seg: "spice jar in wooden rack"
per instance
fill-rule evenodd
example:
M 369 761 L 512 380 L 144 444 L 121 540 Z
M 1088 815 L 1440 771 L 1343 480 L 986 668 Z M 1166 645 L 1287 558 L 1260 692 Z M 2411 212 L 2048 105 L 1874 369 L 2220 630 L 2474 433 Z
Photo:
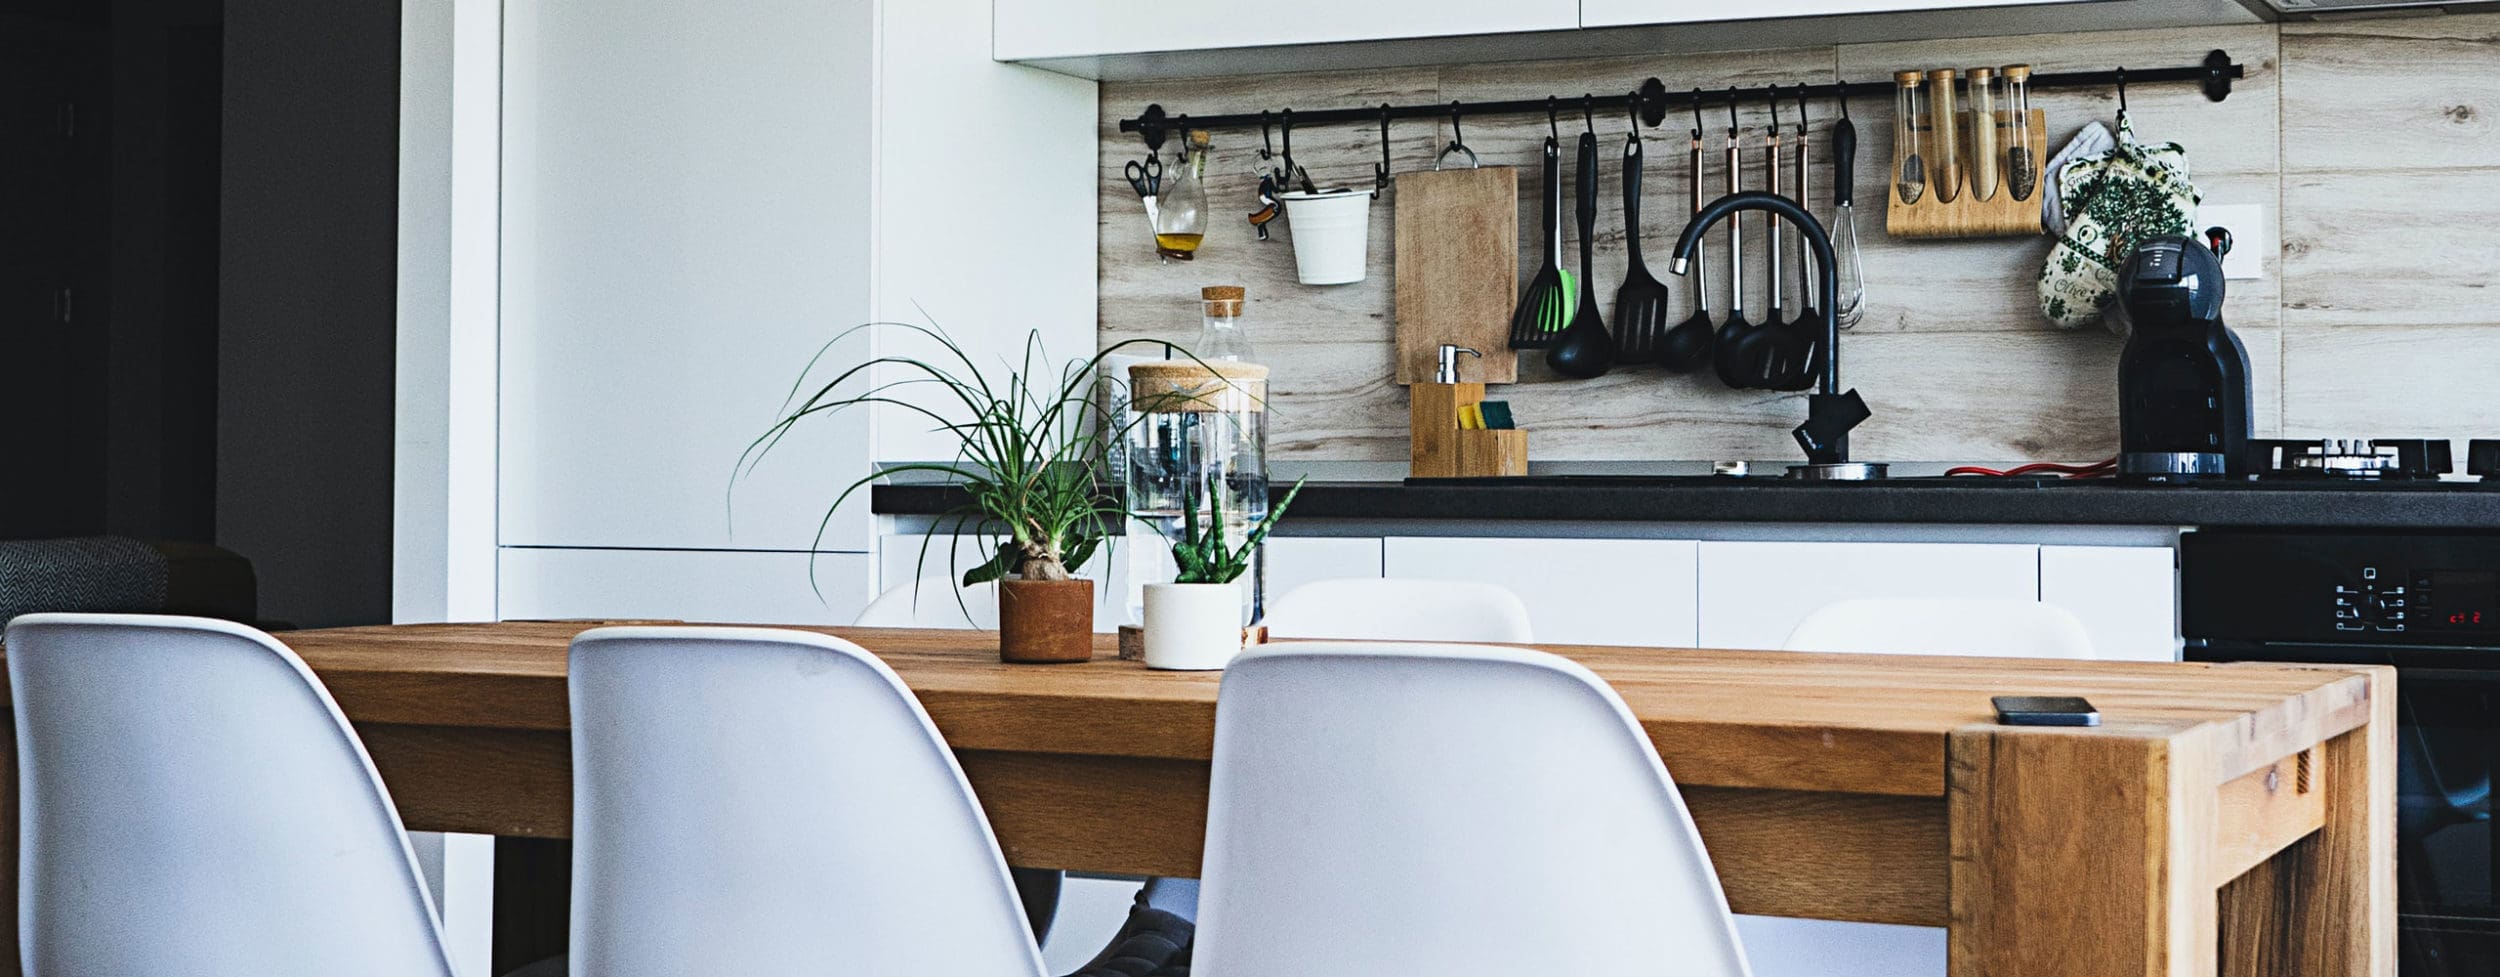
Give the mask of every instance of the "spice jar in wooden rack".
M 1410 385 L 1411 477 L 1422 478 L 1516 476 L 1528 474 L 1527 432 L 1510 428 L 1507 417 L 1486 418 L 1484 382 L 1458 382 L 1458 356 L 1482 356 L 1477 350 L 1447 344 L 1440 346 L 1434 382 Z
M 1975 68 L 1967 72 L 1967 100 L 1958 87 L 1965 74 L 1949 69 L 1896 73 L 1895 144 L 1888 196 L 1887 232 L 1901 238 L 1977 238 L 2031 235 L 2043 232 L 2039 179 L 2041 148 L 2046 144 L 2045 113 L 2028 107 L 2029 65 L 1998 68 Z

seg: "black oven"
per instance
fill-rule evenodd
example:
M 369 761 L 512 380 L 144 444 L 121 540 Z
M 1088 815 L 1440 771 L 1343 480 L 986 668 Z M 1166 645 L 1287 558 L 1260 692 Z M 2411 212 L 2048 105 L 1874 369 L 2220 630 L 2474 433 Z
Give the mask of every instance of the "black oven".
M 2185 535 L 2180 558 L 2182 628 L 2189 660 L 2386 664 L 2398 668 L 2398 838 L 2400 971 L 2402 977 L 2485 977 L 2500 973 L 2500 849 L 2495 843 L 2492 788 L 2500 767 L 2500 534 L 2206 532 Z

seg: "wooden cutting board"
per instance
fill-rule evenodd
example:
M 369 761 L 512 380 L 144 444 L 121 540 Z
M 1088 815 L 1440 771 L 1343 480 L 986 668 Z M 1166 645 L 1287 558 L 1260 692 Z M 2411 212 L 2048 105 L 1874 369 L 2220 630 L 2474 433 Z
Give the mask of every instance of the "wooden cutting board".
M 1512 383 L 1517 381 L 1517 356 L 1507 346 L 1509 320 L 1518 298 L 1518 172 L 1511 166 L 1412 172 L 1395 178 L 1394 269 L 1398 384 L 1432 382 L 1439 345 L 1453 344 L 1482 351 L 1484 358 L 1459 357 L 1459 380 L 1472 383 Z

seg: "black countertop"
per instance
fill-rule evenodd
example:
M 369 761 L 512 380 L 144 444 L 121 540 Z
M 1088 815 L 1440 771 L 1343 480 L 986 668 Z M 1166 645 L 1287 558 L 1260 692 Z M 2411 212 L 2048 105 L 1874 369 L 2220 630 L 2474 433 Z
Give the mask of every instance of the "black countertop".
M 2236 483 L 2179 487 L 2122 484 L 2104 480 L 2070 481 L 1980 478 L 1916 478 L 1857 483 L 1803 482 L 1772 478 L 1558 475 L 1413 483 L 1370 481 L 1310 481 L 1291 509 L 1292 520 L 1532 520 L 1901 524 L 1996 524 L 2286 528 L 2500 530 L 2500 483 L 2431 482 L 2360 485 L 2298 482 Z M 872 491 L 871 510 L 886 515 L 940 515 L 969 502 L 962 490 L 945 483 L 879 484 Z

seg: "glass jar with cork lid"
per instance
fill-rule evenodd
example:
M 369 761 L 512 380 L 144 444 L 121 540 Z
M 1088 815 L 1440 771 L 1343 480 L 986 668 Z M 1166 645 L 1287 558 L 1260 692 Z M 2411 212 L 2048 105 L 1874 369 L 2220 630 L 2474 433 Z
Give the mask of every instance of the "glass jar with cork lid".
M 1267 431 L 1267 368 L 1256 364 L 1201 356 L 1197 358 L 1132 364 L 1128 369 L 1131 421 L 1125 434 L 1125 491 L 1129 512 L 1160 535 L 1140 540 L 1132 552 L 1128 599 L 1134 620 L 1142 612 L 1143 584 L 1173 581 L 1176 571 L 1164 540 L 1178 538 L 1193 509 L 1199 525 L 1222 525 L 1230 545 L 1243 545 L 1252 527 L 1265 520 L 1269 506 L 1265 454 Z M 1243 593 L 1243 625 L 1254 621 L 1262 602 L 1263 557 L 1254 557 Z

